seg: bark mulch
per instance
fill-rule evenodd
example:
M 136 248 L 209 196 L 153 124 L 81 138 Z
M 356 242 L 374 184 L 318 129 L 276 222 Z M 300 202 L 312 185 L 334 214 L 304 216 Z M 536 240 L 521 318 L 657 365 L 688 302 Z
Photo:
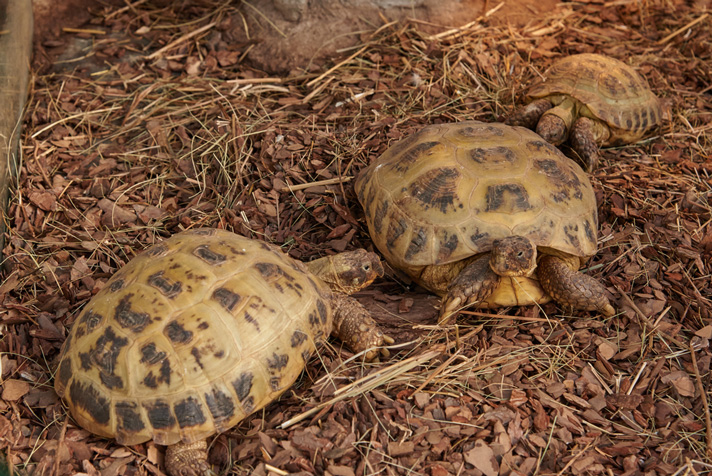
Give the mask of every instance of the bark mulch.
M 556 304 L 461 314 L 456 326 L 436 327 L 437 300 L 392 271 L 358 297 L 396 341 L 388 361 L 361 365 L 334 341 L 314 357 L 295 387 L 272 405 L 211 441 L 210 460 L 221 474 L 301 474 L 519 475 L 540 474 L 693 475 L 711 471 L 712 427 L 709 416 L 712 235 L 710 197 L 712 162 L 712 20 L 706 2 L 591 1 L 563 3 L 555 13 L 533 16 L 527 25 L 512 28 L 487 16 L 461 29 L 438 29 L 420 22 L 388 22 L 362 37 L 361 44 L 311 71 L 269 76 L 244 58 L 250 44 L 231 42 L 231 32 L 242 24 L 238 2 L 134 2 L 113 6 L 93 5 L 91 23 L 38 46 L 22 141 L 23 156 L 9 210 L 5 267 L 0 286 L 1 359 L 0 446 L 18 474 L 161 475 L 163 448 L 150 443 L 125 448 L 75 426 L 51 387 L 58 351 L 77 313 L 117 269 L 146 247 L 182 229 L 215 226 L 279 245 L 292 256 L 302 260 L 357 247 L 372 247 L 350 182 L 355 174 L 392 144 L 426 124 L 471 119 L 499 121 L 522 100 L 522 91 L 560 55 L 599 51 L 631 64 L 646 77 L 666 108 L 664 127 L 641 143 L 603 151 L 604 161 L 592 177 L 599 204 L 600 250 L 585 271 L 606 284 L 620 313 L 608 320 L 592 314 L 562 315 Z

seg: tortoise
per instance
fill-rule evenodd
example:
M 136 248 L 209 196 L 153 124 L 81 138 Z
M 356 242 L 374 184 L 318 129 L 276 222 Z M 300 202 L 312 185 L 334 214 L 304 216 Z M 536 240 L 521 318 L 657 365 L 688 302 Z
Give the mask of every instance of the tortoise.
M 151 440 L 167 447 L 164 466 L 171 475 L 213 475 L 208 465 L 206 438 L 236 425 L 244 417 L 266 406 L 294 383 L 319 342 L 332 333 L 369 360 L 379 356 L 378 346 L 394 341 L 382 333 L 366 310 L 349 294 L 368 285 L 384 271 L 377 255 L 362 249 L 321 258 L 306 264 L 296 261 L 272 245 L 218 229 L 203 228 L 179 233 L 145 250 L 113 275 L 78 315 L 62 347 L 55 383 L 56 392 L 64 399 L 77 423 L 95 434 L 116 439 L 120 444 L 133 445 Z
M 533 129 L 550 143 L 558 146 L 568 139 L 571 146 L 588 170 L 595 170 L 600 158 L 597 146 L 615 146 L 640 141 L 650 130 L 661 124 L 662 112 L 659 100 L 651 91 L 645 79 L 631 67 L 619 60 L 598 54 L 577 54 L 557 60 L 545 74 L 546 79 L 530 88 L 527 95 L 531 102 L 515 111 L 505 122 L 510 125 L 518 125 Z
M 615 313 L 602 284 L 578 270 L 597 250 L 597 206 L 591 183 L 582 169 L 553 146 L 529 129 L 501 124 L 466 121 L 458 123 L 430 125 L 391 146 L 377 159 L 359 173 L 354 185 L 357 196 L 365 211 L 365 220 L 374 243 L 390 265 L 405 272 L 417 283 L 442 297 L 439 324 L 446 324 L 459 309 L 472 304 L 487 308 L 543 303 L 553 299 L 568 309 L 595 310 L 609 317 Z

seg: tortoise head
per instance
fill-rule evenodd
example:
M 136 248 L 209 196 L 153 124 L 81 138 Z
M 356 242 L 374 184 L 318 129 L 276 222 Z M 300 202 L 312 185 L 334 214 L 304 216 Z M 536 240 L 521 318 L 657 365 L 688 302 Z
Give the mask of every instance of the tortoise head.
M 383 276 L 384 270 L 379 257 L 374 253 L 362 249 L 358 249 L 318 259 L 307 264 L 309 271 L 323 281 L 334 291 L 351 294 L 369 285 L 379 276 Z
M 536 259 L 537 251 L 536 247 L 528 238 L 521 236 L 511 236 L 505 238 L 494 240 L 490 258 L 490 266 L 494 272 L 500 276 L 530 276 L 533 272 L 536 266 Z

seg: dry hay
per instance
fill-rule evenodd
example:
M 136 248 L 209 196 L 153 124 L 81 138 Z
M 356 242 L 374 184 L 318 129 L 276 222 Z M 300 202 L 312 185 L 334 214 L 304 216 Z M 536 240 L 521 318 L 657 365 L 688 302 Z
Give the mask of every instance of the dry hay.
M 54 360 L 68 328 L 84 304 L 116 270 L 144 248 L 181 229 L 212 225 L 278 244 L 292 256 L 303 259 L 370 244 L 349 180 L 389 145 L 425 124 L 470 119 L 500 121 L 521 97 L 522 89 L 560 55 L 595 51 L 619 58 L 639 69 L 667 106 L 666 122 L 656 135 L 641 143 L 603 151 L 604 162 L 593 178 L 599 204 L 601 250 L 587 271 L 607 285 L 622 313 L 604 321 L 597 315 L 560 316 L 554 304 L 461 316 L 458 327 L 436 328 L 434 300 L 391 274 L 359 297 L 398 340 L 391 360 L 364 367 L 336 344 L 316 356 L 292 392 L 212 442 L 211 460 L 219 470 L 242 474 L 301 472 L 345 476 L 356 474 L 696 474 L 712 468 L 707 450 L 712 437 L 707 396 L 710 377 L 710 182 L 712 139 L 712 22 L 702 3 L 629 1 L 567 3 L 555 14 L 538 16 L 523 28 L 510 28 L 484 18 L 463 28 L 428 35 L 418 22 L 386 23 L 321 71 L 271 78 L 244 61 L 245 45 L 232 44 L 222 35 L 240 15 L 230 3 L 178 2 L 160 9 L 140 0 L 124 7 L 97 7 L 89 29 L 66 33 L 85 48 L 51 68 L 36 70 L 24 126 L 22 163 L 9 213 L 9 234 L 0 299 L 3 392 L 0 402 L 0 446 L 17 470 L 42 474 L 160 474 L 163 451 L 152 444 L 122 447 L 73 426 L 51 388 Z

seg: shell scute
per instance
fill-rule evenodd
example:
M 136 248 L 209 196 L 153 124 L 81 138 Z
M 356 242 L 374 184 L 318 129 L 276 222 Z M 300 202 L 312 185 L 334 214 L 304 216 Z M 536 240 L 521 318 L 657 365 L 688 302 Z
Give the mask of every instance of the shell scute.
M 401 154 L 418 146 L 418 141 L 409 141 L 409 148 L 394 146 L 395 152 L 387 151 L 356 178 L 355 189 L 364 209 L 369 230 L 377 247 L 394 266 L 407 270 L 427 266 L 453 263 L 490 250 L 493 239 L 521 233 L 533 240 L 536 245 L 556 249 L 576 256 L 587 257 L 596 252 L 596 238 L 585 232 L 584 222 L 596 223 L 596 202 L 590 183 L 581 168 L 533 132 L 523 128 L 467 121 L 463 123 L 425 127 L 417 136 L 431 143 L 439 140 L 444 146 L 428 148 L 441 152 L 411 164 L 402 174 L 394 174 L 391 164 L 401 162 Z M 578 231 L 563 232 L 563 223 L 579 224 Z M 442 197 L 452 197 L 452 201 L 461 200 L 463 207 L 450 206 L 451 198 L 443 201 Z M 431 193 L 424 193 L 424 184 L 429 182 Z M 376 197 L 373 201 L 363 202 L 365 196 Z M 449 180 L 433 180 L 437 177 L 449 177 Z
M 136 444 L 152 439 L 158 444 L 170 445 L 179 441 L 192 442 L 233 426 L 247 415 L 272 401 L 295 381 L 318 341 L 330 333 L 333 313 L 327 301 L 332 294 L 325 284 L 304 273 L 305 267 L 289 258 L 274 246 L 219 230 L 209 229 L 179 233 L 137 256 L 112 277 L 78 317 L 63 347 L 55 387 L 80 425 L 103 436 L 113 437 L 123 444 Z
M 662 117 L 662 109 L 659 101 L 649 88 L 646 80 L 628 65 L 616 59 L 595 54 L 578 54 L 559 59 L 545 74 L 546 80 L 532 86 L 528 92 L 528 97 L 533 99 L 563 95 L 569 96 L 580 102 L 582 106 L 580 114 L 600 120 L 608 124 L 611 130 L 611 136 L 603 145 L 613 145 L 635 141 L 643 137 L 647 131 L 659 125 Z

